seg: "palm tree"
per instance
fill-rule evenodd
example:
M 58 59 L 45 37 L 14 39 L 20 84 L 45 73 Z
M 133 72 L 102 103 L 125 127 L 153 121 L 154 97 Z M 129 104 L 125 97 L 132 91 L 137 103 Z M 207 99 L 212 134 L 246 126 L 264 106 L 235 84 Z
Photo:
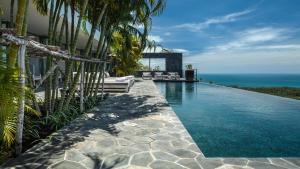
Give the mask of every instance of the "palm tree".
M 49 14 L 49 23 L 48 36 L 50 45 L 58 45 L 64 48 L 65 46 L 69 53 L 74 56 L 76 52 L 77 43 L 79 38 L 79 33 L 85 22 L 89 21 L 92 25 L 87 42 L 84 49 L 83 56 L 87 58 L 94 58 L 106 60 L 108 51 L 112 51 L 122 65 L 115 69 L 122 70 L 122 74 L 130 74 L 137 66 L 137 60 L 141 57 L 141 53 L 148 43 L 147 36 L 151 28 L 151 18 L 160 14 L 164 9 L 166 2 L 165 0 L 71 0 L 34 0 L 36 7 L 40 13 L 44 15 Z M 79 78 L 79 71 L 81 70 L 82 64 L 67 61 L 66 65 L 65 78 L 60 100 L 56 105 L 57 91 L 57 84 L 58 70 L 52 71 L 46 81 L 45 104 L 49 111 L 48 113 L 59 112 L 68 107 L 71 101 L 74 97 L 75 88 Z M 17 129 L 16 135 L 18 135 L 17 145 L 22 143 L 23 123 L 24 119 L 16 119 L 16 114 L 18 106 L 16 100 L 20 99 L 18 90 L 26 90 L 20 87 L 19 83 L 15 83 L 15 85 L 11 84 L 16 91 L 11 91 L 10 96 L 1 95 L 0 89 L 0 110 L 5 109 L 7 113 L 0 117 L 0 126 L 3 130 L 2 137 L 3 142 L 9 143 L 11 139 L 8 135 L 14 135 L 14 130 L 10 129 Z M 85 96 L 93 96 L 97 95 L 99 89 L 100 83 L 106 68 L 106 63 L 101 64 L 91 64 L 85 67 L 85 71 L 96 72 L 100 72 L 100 76 L 96 76 L 96 73 L 92 73 L 91 77 L 87 77 L 86 91 Z M 26 16 L 29 0 L 18 0 L 17 12 L 16 19 L 14 24 L 17 31 L 17 35 L 25 35 L 27 31 L 27 20 Z M 12 80 L 19 75 L 16 66 L 18 46 L 11 45 L 9 51 L 9 57 L 4 70 L 7 75 L 4 77 L 0 76 L 0 79 L 8 79 L 6 84 L 16 82 Z M 97 30 L 100 31 L 100 37 L 97 46 L 96 51 L 93 50 L 92 46 Z M 48 57 L 47 62 L 47 71 L 50 71 L 54 62 L 53 58 Z M 15 106 L 6 107 L 1 104 L 6 102 Z M 72 71 L 78 71 L 77 75 L 74 79 L 72 75 Z M 135 25 L 143 25 L 142 30 L 136 28 Z M 27 62 L 27 73 L 30 78 L 29 66 Z M 70 89 L 70 94 L 66 96 L 66 89 Z M 15 128 L 6 126 L 15 126 L 10 124 L 16 124 Z M 64 11 L 63 18 L 59 15 Z M 61 19 L 63 19 L 62 24 L 59 24 Z M 78 15 L 77 24 L 75 19 Z M 29 86 L 32 86 L 29 79 Z M 71 14 L 69 19 L 69 9 Z M 13 70 L 13 74 L 8 72 Z M 16 152 L 20 152 L 19 147 Z M 96 91 L 93 90 L 96 85 Z M 90 54 L 95 52 L 95 55 Z

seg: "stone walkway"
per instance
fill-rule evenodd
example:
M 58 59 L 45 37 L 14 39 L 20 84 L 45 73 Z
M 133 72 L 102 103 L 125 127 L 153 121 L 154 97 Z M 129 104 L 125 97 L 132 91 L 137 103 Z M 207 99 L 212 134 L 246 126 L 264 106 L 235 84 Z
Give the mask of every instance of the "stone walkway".
M 293 168 L 300 168 L 300 159 L 265 158 L 257 159 L 235 158 L 205 158 L 191 137 L 173 111 L 169 106 L 152 81 L 137 81 L 128 94 L 115 94 L 111 96 L 105 101 L 88 113 L 86 117 L 80 118 L 70 125 L 64 128 L 51 136 L 49 140 L 46 140 L 32 148 L 18 158 L 7 162 L 3 168 L 28 168 L 32 169 L 36 168 L 67 169 L 85 169 L 89 168 L 93 169 L 100 168 L 104 169 L 117 168 L 140 169 L 152 168 L 155 169 L 181 169 L 186 168 L 195 169 L 206 168 L 204 169 L 217 168 L 276 168 L 280 169 Z

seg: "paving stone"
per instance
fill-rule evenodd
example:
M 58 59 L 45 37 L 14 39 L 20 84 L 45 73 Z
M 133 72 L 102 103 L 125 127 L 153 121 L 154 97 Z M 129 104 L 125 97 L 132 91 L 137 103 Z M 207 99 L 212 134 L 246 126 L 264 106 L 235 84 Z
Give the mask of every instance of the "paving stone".
M 205 169 L 214 169 L 219 167 L 223 165 L 223 163 L 221 159 L 217 159 L 213 158 L 212 159 L 208 158 L 203 158 L 197 157 L 196 159 L 201 166 Z
M 136 166 L 132 165 L 126 168 L 127 169 L 151 169 L 148 167 Z
M 114 150 L 111 151 L 111 153 L 116 153 L 120 154 L 131 155 L 141 152 L 141 150 L 136 148 L 137 147 L 134 146 L 130 147 L 119 147 Z
M 157 150 L 170 151 L 174 150 L 174 149 L 168 141 L 155 141 L 151 143 L 151 147 L 153 150 Z
M 176 138 L 171 136 L 158 134 L 156 135 L 151 136 L 151 138 L 153 138 L 155 140 L 160 140 L 164 141 L 173 140 Z
M 143 153 L 135 154 L 132 158 L 131 163 L 132 165 L 141 166 L 146 166 L 153 161 L 153 159 L 150 153 L 148 152 Z
M 283 158 L 286 160 L 300 167 L 300 159 L 298 158 Z
M 127 138 L 133 142 L 137 143 L 141 144 L 139 143 L 144 143 L 145 144 L 153 142 L 153 139 L 149 137 L 134 136 L 130 136 L 132 137 Z
M 119 145 L 124 146 L 129 146 L 135 144 L 135 143 L 127 139 L 122 138 L 118 139 L 118 141 Z
M 66 153 L 65 156 L 66 160 L 75 161 L 75 162 L 83 160 L 83 159 L 87 157 L 78 151 L 76 150 L 69 150 L 64 153 Z
M 132 146 L 132 147 L 136 147 L 135 148 L 140 150 L 143 151 L 150 151 L 151 147 L 150 148 L 150 144 L 135 144 L 133 145 Z
M 50 167 L 52 169 L 86 169 L 84 166 L 79 163 L 68 161 L 64 161 L 60 162 Z
M 286 168 L 293 169 L 297 168 L 299 169 L 300 167 L 295 165 L 295 164 L 292 163 L 288 161 L 278 158 L 272 158 L 270 159 L 272 163 L 273 164 L 279 166 L 285 167 Z
M 154 162 L 149 166 L 153 169 L 183 169 L 185 168 L 181 166 L 171 162 L 163 161 L 159 161 L 159 160 Z
M 82 164 L 87 168 L 91 169 L 100 168 L 102 161 L 101 159 L 95 158 L 91 159 L 93 158 L 87 158 L 83 160 L 82 159 L 81 164 Z
M 157 151 L 159 152 L 154 152 L 152 153 L 156 159 L 161 160 L 163 160 L 173 162 L 177 161 L 179 158 L 171 154 L 165 152 Z
M 254 168 L 247 166 L 239 166 L 227 164 L 225 164 L 215 169 L 254 169 Z
M 270 164 L 266 163 L 251 161 L 248 163 L 248 166 L 252 167 L 256 169 L 286 169 L 286 168 Z
M 109 156 L 105 158 L 101 167 L 103 169 L 114 168 L 121 167 L 127 165 L 128 165 L 129 160 L 129 156 L 128 155 L 124 155 L 114 154 L 116 155 Z
M 176 148 L 187 148 L 189 146 L 189 142 L 179 139 L 177 140 L 171 141 L 171 145 Z
M 270 163 L 270 161 L 266 158 L 249 158 L 248 160 L 250 161 L 257 162 Z
M 241 158 L 224 158 L 223 161 L 223 163 L 227 164 L 236 165 L 242 166 L 246 166 L 246 165 L 248 161 L 247 159 Z
M 184 149 L 175 149 L 177 150 L 170 151 L 170 153 L 177 156 L 181 158 L 193 158 L 197 156 L 197 154 L 191 151 Z
M 177 162 L 177 163 L 182 165 L 191 169 L 201 169 L 201 168 L 198 164 L 194 159 L 182 159 Z
M 107 138 L 99 141 L 97 141 L 96 146 L 99 147 L 109 148 L 110 147 L 115 146 L 116 143 L 115 143 L 114 139 L 110 138 Z
M 196 152 L 201 152 L 202 155 L 202 152 L 201 151 L 195 143 L 190 145 L 186 148 L 189 150 Z

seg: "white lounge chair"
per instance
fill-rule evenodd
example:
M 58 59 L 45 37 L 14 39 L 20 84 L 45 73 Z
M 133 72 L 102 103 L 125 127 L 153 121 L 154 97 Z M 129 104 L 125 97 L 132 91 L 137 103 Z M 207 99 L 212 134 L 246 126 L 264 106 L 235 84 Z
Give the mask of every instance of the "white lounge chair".
M 180 77 L 177 72 L 168 72 L 169 79 L 172 80 L 180 80 Z
M 152 80 L 152 77 L 151 72 L 143 72 L 142 75 L 142 79 L 145 80 Z
M 105 92 L 129 92 L 130 88 L 134 85 L 135 80 L 134 76 L 116 77 L 108 77 L 107 72 L 104 79 L 103 90 Z M 101 79 L 99 88 L 99 92 L 101 92 L 102 88 L 102 79 Z M 79 92 L 80 86 L 80 81 L 77 86 Z M 98 78 L 100 74 L 101 73 L 97 73 L 96 77 Z M 92 75 L 89 73 L 84 74 L 87 76 Z M 76 75 L 76 73 L 74 74 L 73 72 L 73 75 Z M 97 87 L 95 86 L 94 86 L 95 88 Z
M 154 78 L 157 80 L 162 80 L 164 78 L 163 73 L 164 72 L 155 72 Z

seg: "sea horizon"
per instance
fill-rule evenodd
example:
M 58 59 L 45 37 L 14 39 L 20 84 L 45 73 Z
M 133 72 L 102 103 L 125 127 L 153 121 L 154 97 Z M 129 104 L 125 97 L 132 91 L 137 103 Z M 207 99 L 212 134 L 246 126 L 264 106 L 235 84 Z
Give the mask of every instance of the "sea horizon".
M 235 73 L 237 74 L 232 73 L 228 74 L 222 73 L 219 74 L 215 73 L 206 73 L 208 74 L 200 73 L 197 74 L 198 79 L 199 79 L 205 82 L 215 83 L 216 84 L 228 86 L 250 87 L 287 87 L 300 88 L 300 74 L 296 74 L 279 73 L 275 74 L 275 73 L 270 74 L 262 73 Z

